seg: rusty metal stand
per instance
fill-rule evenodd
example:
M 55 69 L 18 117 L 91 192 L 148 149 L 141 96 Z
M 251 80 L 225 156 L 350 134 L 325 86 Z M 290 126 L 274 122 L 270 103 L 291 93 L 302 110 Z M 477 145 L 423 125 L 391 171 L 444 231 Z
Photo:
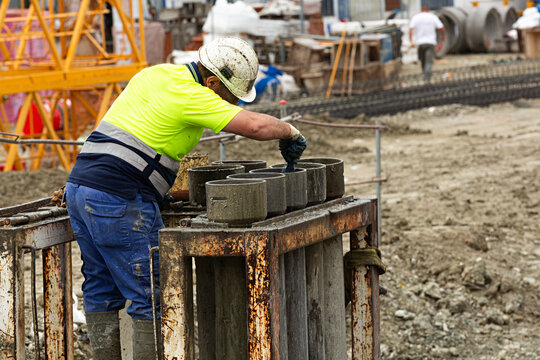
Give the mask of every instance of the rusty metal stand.
M 163 348 L 165 360 L 182 359 L 194 359 L 194 341 L 195 329 L 193 309 L 193 289 L 192 258 L 225 257 L 245 257 L 247 297 L 247 347 L 250 359 L 279 359 L 285 351 L 279 346 L 283 335 L 280 330 L 280 317 L 284 315 L 282 310 L 280 315 L 280 295 L 283 285 L 280 279 L 280 255 L 316 244 L 349 232 L 351 241 L 351 249 L 378 246 L 377 219 L 377 199 L 356 199 L 346 197 L 256 223 L 251 228 L 229 228 L 223 224 L 208 223 L 205 227 L 189 227 L 189 221 L 185 221 L 183 227 L 169 228 L 160 231 L 160 270 Z M 380 359 L 379 340 L 379 292 L 371 289 L 378 289 L 378 272 L 374 267 L 357 265 L 353 272 L 352 317 L 353 341 L 353 359 Z M 198 298 L 206 294 L 197 294 Z
M 71 276 L 71 242 L 75 237 L 65 210 L 53 207 L 41 208 L 37 211 L 22 213 L 18 211 L 35 210 L 27 204 L 16 207 L 3 209 L 2 216 L 9 216 L 1 219 L 0 240 L 0 359 L 24 359 L 25 347 L 24 288 L 24 264 L 22 256 L 25 248 L 42 251 L 43 261 L 44 310 L 45 328 L 45 359 L 73 359 L 72 281 Z M 38 208 L 44 202 L 38 201 L 34 205 Z

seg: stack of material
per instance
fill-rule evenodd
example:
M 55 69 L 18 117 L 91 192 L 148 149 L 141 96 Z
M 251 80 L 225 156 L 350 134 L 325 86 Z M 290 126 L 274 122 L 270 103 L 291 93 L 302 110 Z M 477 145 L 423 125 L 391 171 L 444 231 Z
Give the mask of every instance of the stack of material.
M 324 54 L 325 46 L 310 38 L 295 38 L 288 55 L 286 65 L 281 67 L 283 71 L 293 76 L 298 84 L 302 84 L 307 90 L 318 89 L 322 88 L 324 76 L 323 70 L 324 66 Z

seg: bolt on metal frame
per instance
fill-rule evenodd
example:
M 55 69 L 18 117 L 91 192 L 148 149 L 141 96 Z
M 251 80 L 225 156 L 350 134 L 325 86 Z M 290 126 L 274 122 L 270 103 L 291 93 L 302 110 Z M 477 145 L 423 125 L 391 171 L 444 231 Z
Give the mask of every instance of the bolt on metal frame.
M 82 0 L 78 11 L 70 12 L 65 8 L 63 0 L 49 1 L 30 0 L 30 7 L 26 9 L 22 0 L 20 9 L 9 9 L 10 0 L 1 0 L 0 12 L 0 97 L 24 92 L 24 99 L 13 130 L 7 118 L 4 105 L 0 100 L 0 132 L 12 132 L 21 137 L 28 117 L 32 117 L 31 104 L 35 105 L 43 123 L 43 132 L 34 132 L 32 119 L 30 123 L 30 138 L 58 140 L 77 140 L 89 127 L 97 125 L 105 113 L 115 93 L 119 95 L 121 91 L 120 82 L 126 81 L 146 66 L 144 34 L 144 26 L 136 23 L 131 0 L 128 9 L 124 9 L 121 0 Z M 116 10 L 123 27 L 122 37 L 129 42 L 132 52 L 127 54 L 125 40 L 119 55 L 107 52 L 105 44 L 106 39 L 104 18 L 109 12 L 107 5 Z M 16 143 L 0 148 L 5 154 L 4 172 L 14 168 L 20 170 L 24 167 L 21 149 Z M 73 165 L 79 147 L 55 144 L 52 148 L 62 167 L 69 171 Z M 30 152 L 31 170 L 39 169 L 46 150 L 45 144 L 28 145 Z M 55 131 L 52 121 L 53 115 L 61 99 L 71 99 L 72 108 L 68 108 L 67 101 L 63 101 L 64 124 L 63 130 Z M 26 50 L 29 40 L 42 39 L 46 56 L 34 59 Z M 78 49 L 83 41 L 90 44 L 92 55 L 78 55 Z M 88 94 L 99 97 L 99 104 L 96 109 L 88 99 Z M 44 102 L 43 89 L 53 93 L 49 98 L 50 107 Z M 143 19 L 142 0 L 138 0 L 139 11 L 138 18 Z M 81 112 L 87 115 L 82 119 L 77 118 Z M 12 31 L 13 26 L 21 31 Z

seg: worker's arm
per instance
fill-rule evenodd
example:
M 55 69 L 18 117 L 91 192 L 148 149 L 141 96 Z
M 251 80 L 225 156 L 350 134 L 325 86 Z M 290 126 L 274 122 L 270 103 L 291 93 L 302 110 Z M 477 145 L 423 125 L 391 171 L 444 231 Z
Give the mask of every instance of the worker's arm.
M 440 32 L 440 43 L 444 42 L 445 38 L 445 28 L 443 27 L 437 30 Z
M 445 39 L 445 28 L 443 27 L 436 30 L 439 32 L 439 40 L 435 48 L 435 51 L 439 51 L 442 49 L 443 43 Z
M 413 28 L 409 28 L 409 39 L 411 46 L 411 47 L 415 47 L 416 45 L 413 40 Z
M 224 127 L 224 131 L 232 133 L 256 140 L 262 140 L 285 139 L 296 137 L 300 134 L 295 128 L 284 122 L 272 116 L 260 113 L 242 110 Z

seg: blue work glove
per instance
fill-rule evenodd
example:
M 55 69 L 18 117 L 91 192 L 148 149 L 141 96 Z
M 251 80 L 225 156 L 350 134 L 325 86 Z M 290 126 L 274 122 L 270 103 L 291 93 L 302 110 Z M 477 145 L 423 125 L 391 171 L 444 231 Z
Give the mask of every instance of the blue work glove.
M 282 155 L 287 164 L 287 166 L 284 172 L 294 172 L 294 166 L 300 158 L 307 145 L 306 140 L 300 133 L 300 132 L 291 125 L 291 138 L 287 139 L 279 139 L 279 148 Z

